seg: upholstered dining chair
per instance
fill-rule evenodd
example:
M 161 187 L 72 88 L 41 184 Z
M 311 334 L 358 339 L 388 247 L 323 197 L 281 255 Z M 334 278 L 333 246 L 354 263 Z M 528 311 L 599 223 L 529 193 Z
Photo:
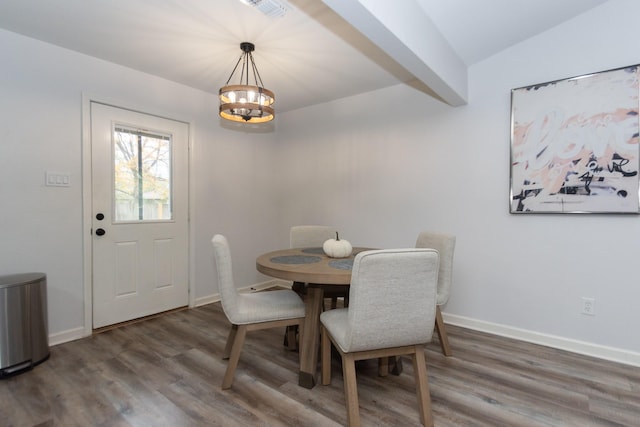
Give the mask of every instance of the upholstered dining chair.
M 222 384 L 222 389 L 227 389 L 232 386 L 234 375 L 247 332 L 257 330 L 295 325 L 302 331 L 305 313 L 304 303 L 293 290 L 282 290 L 248 293 L 239 293 L 235 287 L 232 272 L 232 263 L 229 244 L 224 236 L 217 234 L 212 239 L 215 263 L 217 271 L 219 288 L 223 310 L 231 325 L 224 352 L 223 359 L 229 360 Z
M 432 248 L 438 250 L 440 257 L 440 262 L 437 292 L 436 321 L 436 326 L 442 351 L 445 356 L 451 356 L 452 354 L 440 307 L 447 303 L 449 299 L 453 273 L 453 261 L 456 238 L 454 235 L 424 231 L 419 234 L 416 243 L 416 248 Z
M 435 320 L 439 257 L 435 249 L 411 249 L 367 250 L 356 255 L 353 265 L 349 307 L 323 312 L 320 317 L 322 336 L 321 354 L 322 366 L 322 385 L 329 385 L 331 380 L 331 342 L 342 357 L 343 375 L 348 423 L 351 427 L 359 425 L 359 408 L 355 367 L 355 361 L 367 359 L 406 355 L 412 355 L 420 417 L 423 424 L 427 426 L 433 425 L 424 346 L 432 338 Z M 397 292 L 401 286 L 404 292 Z
M 336 229 L 328 226 L 312 225 L 300 225 L 298 226 L 294 226 L 290 228 L 290 247 L 293 248 L 318 247 L 322 247 L 323 243 L 327 240 L 335 237 Z

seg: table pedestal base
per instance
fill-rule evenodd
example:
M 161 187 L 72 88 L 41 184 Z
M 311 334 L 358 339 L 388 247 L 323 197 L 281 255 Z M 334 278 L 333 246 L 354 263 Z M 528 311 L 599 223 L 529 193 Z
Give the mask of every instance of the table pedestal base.
M 299 374 L 299 386 L 309 389 L 311 389 L 316 385 L 315 376 L 316 375 L 306 372 L 300 371 Z
M 307 289 L 306 310 L 306 314 L 300 347 L 300 361 L 299 385 L 310 389 L 314 387 L 316 383 L 315 378 L 317 369 L 319 346 L 320 323 L 319 319 L 322 309 L 323 297 L 324 293 L 322 288 L 309 285 Z

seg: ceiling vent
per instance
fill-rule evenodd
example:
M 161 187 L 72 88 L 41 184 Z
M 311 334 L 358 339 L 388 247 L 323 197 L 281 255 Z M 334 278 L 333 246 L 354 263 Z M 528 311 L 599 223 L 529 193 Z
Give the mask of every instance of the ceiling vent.
M 289 7 L 284 1 L 270 0 L 239 0 L 245 4 L 251 6 L 255 8 L 265 15 L 269 17 L 280 17 L 284 16 L 289 9 Z

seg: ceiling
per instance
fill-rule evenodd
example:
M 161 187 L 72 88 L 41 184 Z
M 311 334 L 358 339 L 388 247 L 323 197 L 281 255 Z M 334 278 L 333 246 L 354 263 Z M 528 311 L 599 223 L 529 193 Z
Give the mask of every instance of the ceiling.
M 250 41 L 256 45 L 254 57 L 265 86 L 276 93 L 276 111 L 288 111 L 405 82 L 422 84 L 426 93 L 434 86 L 412 63 L 405 62 L 395 55 L 399 42 L 391 34 L 392 46 L 366 36 L 356 29 L 354 14 L 336 12 L 329 5 L 331 0 L 277 0 L 289 8 L 285 16 L 271 18 L 237 0 L 1 0 L 0 5 L 0 28 L 24 35 L 216 94 L 220 86 L 225 84 L 240 54 L 239 42 Z M 386 0 L 378 0 L 380 4 L 419 7 L 423 21 L 440 33 L 446 46 L 458 60 L 466 76 L 466 67 L 483 60 L 508 47 L 557 25 L 608 0 L 402 0 L 391 3 Z M 428 55 L 418 53 L 419 65 L 431 70 Z M 336 0 L 345 4 L 375 3 L 377 0 Z M 406 24 L 419 37 L 423 28 L 414 21 Z M 379 22 L 376 28 L 386 32 Z

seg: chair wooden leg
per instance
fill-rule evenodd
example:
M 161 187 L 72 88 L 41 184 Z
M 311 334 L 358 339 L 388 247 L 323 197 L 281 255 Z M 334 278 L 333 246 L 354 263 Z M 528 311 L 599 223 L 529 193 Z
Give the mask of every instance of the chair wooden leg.
M 288 350 L 293 351 L 297 350 L 297 344 L 296 335 L 298 331 L 298 326 L 296 325 L 291 325 L 286 327 L 286 332 L 284 345 L 286 346 Z
M 382 377 L 386 376 L 390 373 L 396 376 L 402 375 L 403 369 L 402 358 L 399 356 L 390 356 L 388 357 L 378 358 L 378 375 Z
M 354 427 L 355 426 L 360 426 L 359 407 L 357 387 L 354 355 L 349 353 L 345 353 L 342 358 L 343 368 L 343 376 L 348 422 L 348 426 Z
M 389 370 L 389 357 L 380 357 L 382 358 L 378 358 L 378 374 L 381 378 L 382 377 L 388 376 Z
M 234 338 L 225 375 L 223 379 L 222 389 L 229 389 L 233 382 L 234 374 L 238 364 L 240 355 L 244 342 L 247 330 L 247 325 L 239 325 L 237 328 L 237 332 L 234 333 L 235 338 Z
M 321 325 L 321 381 L 322 385 L 330 385 L 331 381 L 331 342 L 326 329 Z
M 440 308 L 440 306 L 436 306 L 436 327 L 438 334 L 443 354 L 448 357 L 452 356 L 452 352 L 449 343 L 448 338 L 445 327 Z
M 297 325 L 296 324 L 296 328 L 298 333 L 297 339 L 298 337 L 297 350 L 298 348 L 299 363 L 301 367 L 302 365 L 302 353 L 300 350 L 300 345 L 303 341 L 303 340 L 304 320 Z
M 238 326 L 236 325 L 232 325 L 228 335 L 223 355 L 222 359 L 224 360 L 229 359 L 229 358 L 234 340 L 236 335 Z
M 403 368 L 402 357 L 398 356 L 392 356 L 394 357 L 389 357 L 389 372 L 397 376 L 401 375 L 403 371 Z
M 413 366 L 415 374 L 416 389 L 417 393 L 418 407 L 421 421 L 423 425 L 428 427 L 433 426 L 432 411 L 426 364 L 424 349 L 420 344 L 415 347 L 415 353 L 413 356 Z

